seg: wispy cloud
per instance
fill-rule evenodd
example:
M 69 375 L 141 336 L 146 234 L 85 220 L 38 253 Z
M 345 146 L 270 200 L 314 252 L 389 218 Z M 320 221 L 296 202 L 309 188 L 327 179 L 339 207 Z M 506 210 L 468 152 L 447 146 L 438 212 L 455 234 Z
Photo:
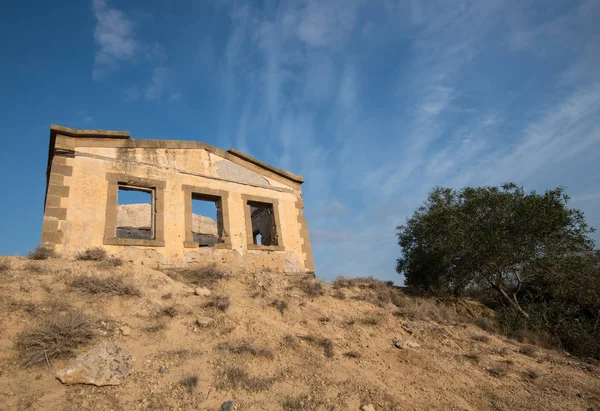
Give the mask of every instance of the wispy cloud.
M 97 21 L 94 33 L 95 40 L 99 48 L 96 54 L 93 75 L 97 78 L 117 68 L 119 62 L 134 58 L 139 46 L 133 35 L 133 23 L 124 13 L 117 9 L 110 6 L 107 0 L 93 0 L 92 4 L 95 17 Z

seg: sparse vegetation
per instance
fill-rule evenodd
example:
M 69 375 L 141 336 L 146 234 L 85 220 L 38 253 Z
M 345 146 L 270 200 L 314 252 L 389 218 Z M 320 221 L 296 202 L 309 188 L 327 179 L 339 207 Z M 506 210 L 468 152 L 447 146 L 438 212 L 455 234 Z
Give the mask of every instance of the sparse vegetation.
M 42 247 L 38 247 L 27 255 L 27 258 L 33 260 L 45 260 L 56 257 L 56 254 L 54 250 L 48 248 Z
M 292 335 L 288 334 L 287 334 L 283 336 L 282 340 L 281 345 L 285 347 L 294 347 L 296 346 L 298 342 L 296 337 Z
M 531 357 L 535 355 L 538 350 L 535 346 L 529 345 L 525 345 L 527 346 L 523 346 L 519 349 L 519 353 L 523 354 L 524 355 L 529 356 Z
M 361 324 L 374 326 L 379 324 L 380 320 L 378 318 L 372 317 L 362 317 L 358 320 Z
M 508 373 L 508 363 L 504 362 L 505 363 L 499 363 L 496 365 L 491 367 L 487 370 L 490 375 L 494 377 L 499 378 L 505 377 Z
M 41 319 L 39 325 L 30 330 L 24 331 L 17 335 L 15 344 L 21 364 L 27 367 L 46 363 L 55 358 L 63 358 L 71 355 L 78 347 L 91 341 L 93 337 L 92 327 L 86 316 L 79 311 L 69 310 L 70 311 L 53 312 L 46 318 Z
M 314 395 L 303 394 L 297 397 L 287 397 L 282 403 L 282 409 L 285 411 L 292 411 L 315 410 L 322 409 L 323 403 L 321 400 L 317 399 Z
M 282 316 L 287 309 L 288 309 L 288 305 L 287 301 L 281 300 L 274 300 L 270 305 L 276 308 L 277 308 L 280 312 Z
M 161 299 L 166 300 L 168 300 L 172 298 L 172 293 L 168 292 L 170 293 L 165 294 L 161 296 Z
M 315 279 L 309 278 L 303 280 L 299 282 L 298 286 L 301 291 L 307 296 L 313 298 L 324 295 L 323 284 L 319 281 Z
M 333 345 L 333 341 L 327 338 L 318 337 L 313 335 L 298 335 L 297 338 L 307 342 L 314 346 L 322 348 L 325 356 L 329 358 L 333 357 L 334 355 Z
M 153 324 L 142 329 L 146 332 L 151 333 L 155 333 L 164 330 L 166 327 L 166 323 L 163 321 L 158 321 Z
M 12 266 L 9 260 L 4 258 L 0 258 L 0 272 L 2 272 L 10 270 Z
M 346 299 L 346 295 L 345 294 L 342 290 L 338 289 L 336 289 L 332 295 L 334 298 L 341 299 L 341 300 Z
M 41 265 L 33 262 L 28 262 L 30 263 L 25 264 L 24 269 L 26 271 L 37 273 L 41 273 L 42 272 L 42 268 Z
M 174 305 L 171 305 L 160 308 L 159 315 L 168 317 L 173 318 L 177 316 L 178 312 L 175 306 Z
M 538 378 L 539 378 L 539 373 L 534 370 L 529 369 L 531 370 L 526 370 L 522 372 L 523 377 L 526 379 L 534 380 Z
M 361 356 L 361 354 L 359 352 L 355 351 L 349 351 L 344 353 L 343 352 L 343 356 L 350 358 L 360 358 Z
M 234 367 L 228 367 L 217 374 L 216 387 L 219 389 L 243 389 L 251 391 L 263 391 L 269 389 L 275 381 L 273 378 L 251 377 L 244 368 L 232 366 Z
M 256 357 L 262 357 L 270 359 L 274 359 L 274 353 L 269 349 L 256 347 L 255 345 L 251 344 L 246 341 L 236 341 L 232 342 L 225 342 L 218 345 L 217 348 L 221 350 L 225 350 L 235 354 L 243 354 L 247 353 L 252 355 Z
M 80 291 L 92 294 L 102 294 L 128 296 L 141 296 L 139 289 L 132 285 L 125 282 L 122 277 L 118 276 L 77 275 L 70 282 L 71 287 Z
M 107 259 L 107 254 L 106 250 L 102 247 L 90 247 L 79 253 L 74 257 L 78 260 L 85 261 L 102 261 Z
M 183 378 L 179 381 L 179 385 L 183 387 L 189 392 L 193 392 L 196 388 L 198 384 L 198 377 L 195 375 L 191 376 L 187 376 Z
M 210 298 L 210 299 L 205 305 L 205 307 L 215 308 L 223 312 L 227 311 L 230 305 L 230 300 L 228 296 L 222 296 L 224 295 L 218 296 L 218 295 Z
M 366 301 L 383 308 L 388 304 L 392 304 L 398 307 L 402 307 L 406 304 L 407 299 L 399 288 L 394 286 L 392 282 L 386 282 L 378 280 L 372 277 L 366 277 L 348 278 L 341 276 L 332 282 L 332 286 L 336 289 L 335 293 L 339 295 L 337 298 L 345 299 L 345 294 L 340 290 L 344 288 L 351 288 L 359 291 L 359 293 L 351 297 L 352 299 Z
M 123 261 L 121 258 L 117 257 L 109 257 L 105 259 L 98 262 L 97 267 L 103 269 L 108 269 L 116 267 L 119 267 L 123 265 Z
M 490 340 L 489 336 L 481 334 L 476 335 L 471 337 L 471 339 L 474 341 L 487 343 Z
M 165 270 L 166 274 L 173 279 L 203 287 L 209 287 L 213 285 L 217 282 L 227 277 L 226 272 L 221 269 L 215 264 L 204 266 L 198 266 L 175 269 L 176 268 Z
M 475 363 L 479 363 L 481 359 L 481 357 L 480 355 L 475 353 L 470 353 L 472 354 L 466 354 L 462 356 L 462 357 L 467 359 Z

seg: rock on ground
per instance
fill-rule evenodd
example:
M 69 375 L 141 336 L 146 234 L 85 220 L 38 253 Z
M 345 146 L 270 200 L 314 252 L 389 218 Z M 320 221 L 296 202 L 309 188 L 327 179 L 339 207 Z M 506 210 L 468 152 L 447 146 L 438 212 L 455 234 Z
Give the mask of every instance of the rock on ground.
M 130 353 L 118 346 L 109 342 L 102 342 L 87 352 L 79 356 L 70 362 L 66 368 L 58 372 L 57 377 L 63 384 L 89 384 L 99 386 L 114 385 L 118 385 L 133 371 L 133 366 Z
M 393 343 L 394 347 L 401 349 L 412 348 L 416 348 L 421 346 L 418 343 L 410 341 L 396 339 L 398 340 L 393 340 Z

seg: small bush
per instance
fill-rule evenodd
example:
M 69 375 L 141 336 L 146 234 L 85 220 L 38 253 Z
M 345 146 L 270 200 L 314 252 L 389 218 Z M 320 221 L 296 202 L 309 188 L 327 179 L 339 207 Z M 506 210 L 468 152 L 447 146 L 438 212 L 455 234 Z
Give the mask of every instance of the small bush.
M 525 379 L 528 379 L 533 380 L 539 378 L 539 374 L 536 371 L 532 370 L 527 370 L 522 373 L 522 374 Z
M 325 338 L 319 337 L 312 335 L 299 335 L 298 338 L 311 344 L 312 345 L 322 348 L 326 357 L 330 358 L 334 356 L 333 345 L 332 340 Z
M 473 341 L 482 342 L 487 342 L 491 339 L 487 336 L 485 335 L 474 335 L 476 336 L 472 336 L 471 338 Z
M 78 275 L 72 279 L 70 285 L 74 288 L 87 293 L 94 294 L 123 295 L 121 296 L 141 296 L 141 291 L 132 285 L 125 283 L 122 277 L 108 276 Z
M 297 339 L 295 336 L 288 334 L 287 334 L 283 336 L 281 345 L 285 347 L 293 347 L 297 346 Z
M 360 358 L 361 356 L 362 355 L 358 352 L 354 351 L 351 351 L 343 353 L 343 357 L 344 356 L 348 358 Z
M 168 293 L 163 295 L 162 294 L 161 299 L 166 300 L 168 300 L 172 298 L 172 293 Z
M 336 289 L 332 295 L 334 298 L 341 299 L 346 299 L 346 295 L 345 294 L 342 290 L 338 289 Z
M 42 272 L 42 268 L 40 264 L 29 262 L 24 266 L 24 270 L 31 272 L 38 273 Z
M 236 342 L 228 342 L 222 343 L 217 346 L 218 349 L 225 350 L 235 354 L 243 354 L 247 353 L 257 357 L 262 357 L 270 359 L 274 359 L 274 355 L 272 351 L 266 348 L 259 348 L 245 341 L 240 341 Z
M 194 375 L 195 376 L 189 376 L 185 377 L 179 381 L 179 385 L 183 386 L 186 390 L 187 389 L 190 393 L 194 391 L 197 386 L 198 382 L 198 377 Z
M 56 257 L 56 254 L 54 250 L 48 248 L 42 247 L 38 247 L 27 255 L 27 258 L 33 260 L 45 260 Z
M 463 357 L 475 363 L 479 363 L 481 359 L 481 356 L 478 354 L 471 353 L 473 354 L 466 354 L 461 357 Z
M 223 312 L 227 311 L 230 305 L 230 300 L 228 296 L 213 296 L 205 305 L 205 307 L 208 307 L 215 308 Z
M 473 323 L 478 327 L 484 330 L 485 331 L 492 332 L 496 332 L 496 328 L 493 321 L 487 318 L 481 317 L 475 319 Z
M 505 377 L 508 373 L 508 364 L 504 363 L 501 363 L 497 365 L 492 367 L 487 370 L 490 375 L 494 377 L 499 378 Z
M 263 391 L 269 389 L 275 381 L 273 378 L 268 378 L 252 377 L 243 369 L 239 367 L 229 367 L 217 374 L 217 380 L 215 385 L 219 389 L 243 389 L 251 391 Z
M 164 330 L 166 327 L 166 325 L 162 320 L 142 329 L 146 332 L 151 333 L 155 333 Z
M 524 355 L 532 357 L 538 351 L 536 347 L 530 345 L 526 345 L 526 346 L 521 347 L 518 352 Z
M 332 282 L 334 289 L 337 289 L 336 294 L 342 295 L 341 289 L 346 288 L 355 288 L 360 290 L 360 294 L 351 297 L 357 300 L 366 301 L 383 308 L 386 304 L 392 304 L 398 307 L 403 307 L 406 303 L 406 298 L 400 289 L 394 286 L 392 282 L 384 282 L 371 277 L 346 278 L 341 276 Z
M 91 341 L 93 337 L 92 327 L 90 323 L 83 313 L 77 311 L 69 310 L 70 311 L 56 312 L 52 313 L 39 324 L 39 326 L 30 330 L 24 331 L 17 335 L 15 344 L 21 364 L 27 367 L 42 364 L 52 359 L 70 356 L 78 347 Z
M 272 302 L 271 305 L 272 306 L 276 308 L 280 311 L 281 315 L 285 314 L 284 313 L 288 308 L 288 304 L 286 301 L 280 300 L 276 300 Z
M 6 271 L 10 270 L 12 266 L 9 260 L 8 259 L 0 258 L 0 272 Z
M 101 261 L 107 259 L 107 254 L 106 250 L 102 247 L 91 247 L 86 249 L 82 252 L 78 253 L 75 257 L 77 260 L 88 261 Z
M 311 279 L 305 279 L 299 283 L 299 289 L 307 296 L 312 298 L 324 295 L 323 284 L 317 280 Z
M 121 258 L 115 257 L 109 257 L 105 259 L 98 262 L 97 266 L 102 269 L 108 269 L 122 266 L 124 262 Z
M 160 315 L 168 317 L 173 318 L 177 316 L 177 310 L 175 306 L 171 305 L 172 306 L 167 306 L 162 308 L 159 312 Z

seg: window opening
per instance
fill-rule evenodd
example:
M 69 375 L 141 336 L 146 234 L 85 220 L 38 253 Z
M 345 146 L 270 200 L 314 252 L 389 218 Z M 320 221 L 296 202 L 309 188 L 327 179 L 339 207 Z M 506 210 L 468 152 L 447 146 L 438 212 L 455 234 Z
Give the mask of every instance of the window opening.
M 249 201 L 247 205 L 249 207 L 252 225 L 253 244 L 258 245 L 270 246 L 269 245 L 277 246 L 278 244 L 277 232 L 275 222 L 273 204 L 255 202 Z
M 223 228 L 221 213 L 221 201 L 220 197 L 192 193 L 192 232 L 194 242 L 198 243 L 200 247 L 211 247 L 219 243 L 223 243 Z
M 123 185 L 119 185 L 117 205 L 117 238 L 135 239 L 150 240 L 154 239 L 154 211 L 153 206 L 154 190 L 150 189 Z

